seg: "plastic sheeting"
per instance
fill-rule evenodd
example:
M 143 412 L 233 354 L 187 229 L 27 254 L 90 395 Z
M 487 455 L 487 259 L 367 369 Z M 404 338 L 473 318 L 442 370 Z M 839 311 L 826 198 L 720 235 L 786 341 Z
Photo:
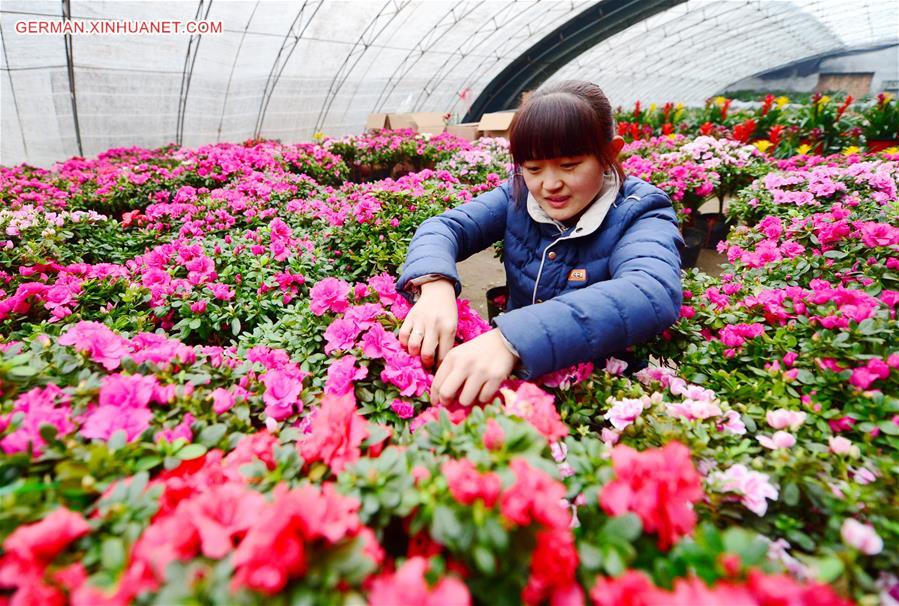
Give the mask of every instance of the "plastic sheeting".
M 88 157 L 109 148 L 136 145 L 151 148 L 175 142 L 188 146 L 261 137 L 293 141 L 309 140 L 318 131 L 334 136 L 360 132 L 369 112 L 451 111 L 458 119 L 498 72 L 540 39 L 596 2 L 572 1 L 383 1 L 337 2 L 332 0 L 133 2 L 78 0 L 71 1 L 71 19 L 149 21 L 221 20 L 223 33 L 202 35 L 72 35 L 72 83 L 63 36 L 17 34 L 16 22 L 26 20 L 61 21 L 62 2 L 4 0 L 0 14 L 0 79 L 2 163 L 47 165 L 80 152 Z M 638 99 L 698 102 L 742 77 L 816 54 L 896 39 L 899 26 L 895 1 L 781 0 L 761 1 L 691 0 L 641 22 L 596 46 L 553 76 L 587 78 L 602 84 L 615 104 Z

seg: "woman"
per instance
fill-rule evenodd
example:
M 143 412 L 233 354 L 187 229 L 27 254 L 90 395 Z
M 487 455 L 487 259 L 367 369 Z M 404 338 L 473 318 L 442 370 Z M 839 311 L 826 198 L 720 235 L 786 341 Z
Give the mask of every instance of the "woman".
M 438 365 L 430 396 L 434 404 L 489 402 L 501 384 L 513 371 L 526 380 L 585 361 L 603 362 L 609 356 L 628 359 L 625 348 L 656 336 L 678 318 L 682 295 L 679 247 L 683 245 L 673 207 L 665 192 L 635 177 L 626 178 L 617 159 L 624 140 L 616 134 L 610 103 L 598 86 L 587 82 L 568 81 L 539 88 L 522 106 L 510 126 L 510 148 L 516 172 L 507 183 L 461 206 L 424 221 L 412 240 L 397 288 L 415 303 L 403 324 L 398 337 L 411 354 L 420 355 L 425 366 Z M 503 239 L 504 261 L 509 292 L 508 310 L 494 321 L 497 328 L 454 348 L 457 315 L 455 298 L 461 290 L 455 263 Z

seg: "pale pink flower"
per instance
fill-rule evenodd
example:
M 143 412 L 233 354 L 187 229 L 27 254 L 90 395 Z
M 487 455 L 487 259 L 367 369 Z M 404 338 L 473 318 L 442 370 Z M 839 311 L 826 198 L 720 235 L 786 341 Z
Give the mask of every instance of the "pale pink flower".
M 703 420 L 721 415 L 723 413 L 717 403 L 706 401 L 700 401 L 687 399 L 682 402 L 667 404 L 666 409 L 670 415 L 681 417 L 687 420 Z
M 828 439 L 828 445 L 830 450 L 835 454 L 841 455 L 844 454 L 852 454 L 859 449 L 851 443 L 853 442 L 842 436 L 830 436 Z
M 724 413 L 724 419 L 718 423 L 717 427 L 719 431 L 725 430 L 738 435 L 745 435 L 746 431 L 745 425 L 742 421 L 741 416 L 735 411 L 731 410 Z
M 621 400 L 614 400 L 614 404 L 608 412 L 604 414 L 604 418 L 608 420 L 616 430 L 620 431 L 624 429 L 636 420 L 642 413 L 644 409 L 644 402 L 640 399 L 623 399 Z
M 877 477 L 875 474 L 865 467 L 861 467 L 854 471 L 853 475 L 853 479 L 857 484 L 862 485 L 866 485 L 876 481 Z
M 606 446 L 613 446 L 618 442 L 620 438 L 620 434 L 617 432 L 608 428 L 603 428 L 601 431 L 601 439 Z
M 841 528 L 841 536 L 845 544 L 856 549 L 866 555 L 875 555 L 881 552 L 883 548 L 883 542 L 877 533 L 873 526 L 861 523 L 852 518 L 847 518 L 844 522 Z
M 192 414 L 187 413 L 181 423 L 170 429 L 165 429 L 158 432 L 154 435 L 154 441 L 158 442 L 164 439 L 170 443 L 180 438 L 185 439 L 189 444 L 193 439 L 193 434 L 191 426 L 195 419 Z
M 766 419 L 768 424 L 775 429 L 783 429 L 788 427 L 795 432 L 806 420 L 807 414 L 801 411 L 794 411 L 783 409 L 777 409 L 766 412 Z
M 770 437 L 763 435 L 756 437 L 760 444 L 766 448 L 773 450 L 790 448 L 795 445 L 796 441 L 795 437 L 791 434 L 783 431 L 778 431 Z
M 778 489 L 771 484 L 767 475 L 763 473 L 749 470 L 744 464 L 736 464 L 723 472 L 718 472 L 712 475 L 710 479 L 718 487 L 721 492 L 733 492 L 741 495 L 741 501 L 747 508 L 758 516 L 764 516 L 767 510 L 767 499 L 776 500 L 779 494 Z
M 627 368 L 628 366 L 627 362 L 618 359 L 610 356 L 606 361 L 605 367 L 605 371 L 609 374 L 615 376 L 621 375 Z

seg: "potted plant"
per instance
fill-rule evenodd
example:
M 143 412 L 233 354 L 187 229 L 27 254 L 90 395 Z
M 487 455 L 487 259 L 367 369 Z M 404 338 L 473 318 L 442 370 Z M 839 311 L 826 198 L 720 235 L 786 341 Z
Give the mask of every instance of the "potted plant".
M 876 102 L 863 111 L 864 123 L 862 127 L 868 150 L 872 152 L 878 152 L 890 147 L 896 146 L 899 141 L 899 108 L 893 96 L 887 93 L 881 93 L 877 95 Z

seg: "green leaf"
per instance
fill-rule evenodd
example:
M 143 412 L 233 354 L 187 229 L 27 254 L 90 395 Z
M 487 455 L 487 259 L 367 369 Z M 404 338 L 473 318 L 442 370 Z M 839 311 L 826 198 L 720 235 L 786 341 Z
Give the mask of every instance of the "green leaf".
M 216 423 L 203 428 L 196 439 L 197 442 L 209 448 L 215 447 L 226 433 L 227 431 L 227 425 L 220 423 Z
M 843 574 L 845 568 L 843 563 L 838 557 L 829 557 L 816 560 L 813 568 L 817 571 L 817 580 L 824 583 L 832 583 Z
M 881 421 L 878 425 L 882 432 L 889 435 L 899 435 L 899 425 L 897 425 L 891 420 L 884 420 L 886 421 Z
M 578 550 L 580 562 L 585 568 L 591 571 L 598 571 L 602 565 L 603 561 L 602 553 L 598 547 L 588 543 L 582 543 L 578 546 Z
M 784 487 L 782 495 L 784 503 L 790 506 L 794 506 L 798 504 L 799 500 L 799 491 L 798 487 L 795 483 L 791 482 Z
M 125 548 L 124 543 L 120 537 L 110 537 L 103 541 L 101 547 L 101 565 L 108 570 L 117 571 L 124 567 L 125 559 Z
M 462 533 L 462 526 L 454 510 L 447 506 L 439 505 L 435 509 L 431 527 L 431 536 L 438 542 L 445 545 L 455 544 L 456 540 Z
M 482 545 L 475 545 L 472 554 L 475 565 L 479 571 L 487 575 L 493 575 L 496 567 L 495 559 L 491 551 Z
M 236 336 L 240 333 L 241 329 L 241 323 L 239 318 L 233 318 L 231 322 L 231 329 L 232 335 Z
M 642 531 L 642 524 L 640 518 L 634 514 L 628 512 L 628 514 L 612 517 L 607 521 L 602 530 L 601 537 L 607 540 L 618 542 L 630 542 L 639 537 Z
M 120 449 L 126 445 L 127 441 L 127 435 L 125 430 L 116 430 L 110 437 L 107 443 L 107 447 L 110 452 L 113 452 Z
M 207 448 L 201 444 L 193 443 L 195 444 L 189 444 L 179 450 L 176 454 L 177 458 L 181 460 L 190 460 L 195 459 L 203 455 L 207 452 Z

